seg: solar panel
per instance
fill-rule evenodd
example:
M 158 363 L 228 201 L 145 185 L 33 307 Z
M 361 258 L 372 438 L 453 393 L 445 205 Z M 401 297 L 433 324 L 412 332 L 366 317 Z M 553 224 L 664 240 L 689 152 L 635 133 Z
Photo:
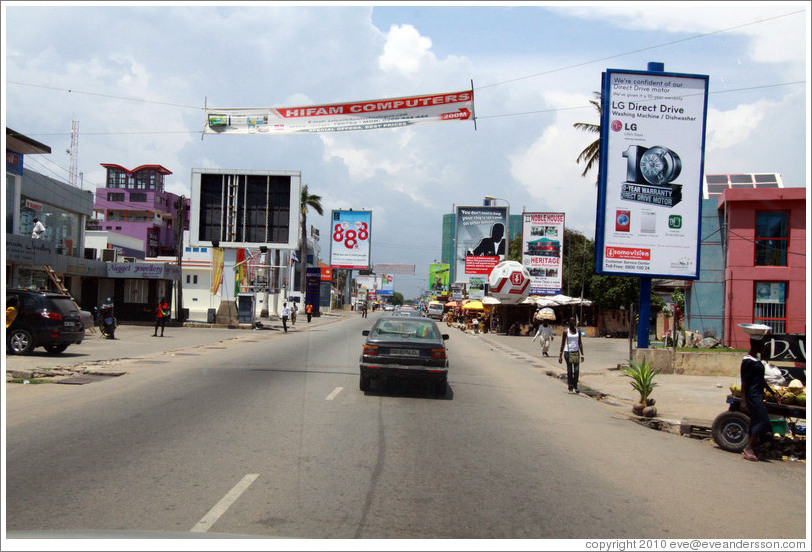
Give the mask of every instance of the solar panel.
M 718 198 L 727 188 L 744 189 L 784 188 L 780 175 L 777 173 L 736 173 L 734 174 L 718 174 L 704 175 L 703 196 L 704 199 Z

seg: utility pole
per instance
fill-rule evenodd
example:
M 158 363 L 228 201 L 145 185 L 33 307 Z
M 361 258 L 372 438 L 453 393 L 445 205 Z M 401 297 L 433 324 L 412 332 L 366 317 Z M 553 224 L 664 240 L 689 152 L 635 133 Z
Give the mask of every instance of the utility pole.
M 176 298 L 177 303 L 176 308 L 176 319 L 182 324 L 184 323 L 183 310 L 183 275 L 182 268 L 183 246 L 183 236 L 185 217 L 186 200 L 185 196 L 180 196 L 176 201 L 177 223 L 176 222 L 177 232 L 177 242 L 176 246 L 177 260 L 177 265 L 180 272 L 180 278 L 178 282 Z

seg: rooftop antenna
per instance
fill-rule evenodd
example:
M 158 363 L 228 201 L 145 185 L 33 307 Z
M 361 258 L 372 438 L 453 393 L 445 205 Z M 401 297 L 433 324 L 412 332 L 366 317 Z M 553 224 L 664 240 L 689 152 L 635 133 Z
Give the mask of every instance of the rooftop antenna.
M 70 147 L 67 151 L 70 156 L 69 183 L 71 186 L 76 187 L 78 180 L 78 141 L 79 135 L 78 133 L 79 121 L 77 120 L 72 121 L 71 140 Z

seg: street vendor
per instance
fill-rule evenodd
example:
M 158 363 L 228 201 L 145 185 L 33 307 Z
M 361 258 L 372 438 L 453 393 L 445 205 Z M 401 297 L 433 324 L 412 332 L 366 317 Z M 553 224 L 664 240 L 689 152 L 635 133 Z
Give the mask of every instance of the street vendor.
M 771 431 L 771 422 L 764 402 L 765 374 L 764 365 L 760 358 L 763 354 L 764 344 L 769 327 L 764 325 L 743 324 L 739 326 L 750 335 L 750 347 L 748 352 L 742 360 L 740 369 L 741 385 L 744 400 L 741 404 L 744 412 L 748 414 L 750 419 L 749 432 L 749 440 L 742 453 L 744 458 L 751 461 L 760 461 L 754 450 L 764 433 Z

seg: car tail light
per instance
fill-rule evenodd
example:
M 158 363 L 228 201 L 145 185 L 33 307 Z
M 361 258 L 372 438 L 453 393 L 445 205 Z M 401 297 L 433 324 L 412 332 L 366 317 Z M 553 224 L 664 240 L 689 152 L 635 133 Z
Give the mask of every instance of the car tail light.
M 446 352 L 444 348 L 432 348 L 431 351 L 431 358 L 434 359 L 445 359 L 446 357 Z
M 365 344 L 364 347 L 363 351 L 363 355 L 368 356 L 377 356 L 378 354 L 378 347 L 377 345 L 373 345 Z
M 44 309 L 40 312 L 40 316 L 44 318 L 58 321 L 62 321 L 63 318 L 61 314 Z

